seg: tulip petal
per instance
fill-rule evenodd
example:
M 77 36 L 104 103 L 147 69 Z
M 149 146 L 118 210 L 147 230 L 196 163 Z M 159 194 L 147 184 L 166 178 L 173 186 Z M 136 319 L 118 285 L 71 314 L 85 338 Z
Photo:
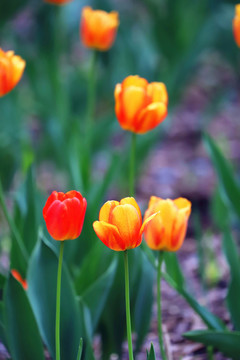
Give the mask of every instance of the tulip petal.
M 116 226 L 107 223 L 103 221 L 95 221 L 93 224 L 94 231 L 95 231 L 99 239 L 108 247 L 113 250 L 117 251 L 121 251 L 125 250 L 125 245 L 121 238 L 118 230 Z
M 184 212 L 187 218 L 190 216 L 191 210 L 191 202 L 186 199 L 187 198 L 178 198 L 172 201 L 174 202 L 174 203 L 181 212 Z
M 70 225 L 68 219 L 68 211 L 67 207 L 65 203 L 58 200 L 55 200 L 50 206 L 47 211 L 45 218 L 46 226 L 49 233 L 55 240 L 66 240 L 65 236 L 68 232 L 69 226 Z
M 143 110 L 141 112 L 135 124 L 135 131 L 140 134 L 143 134 L 150 130 L 151 130 L 161 123 L 165 118 L 167 115 L 167 105 L 161 102 L 156 102 L 149 105 Z
M 153 82 L 149 84 L 147 88 L 147 93 L 151 99 L 151 103 L 159 102 L 163 102 L 166 106 L 168 103 L 168 96 L 167 89 L 164 83 L 160 82 Z
M 103 221 L 109 223 L 110 219 L 110 215 L 113 209 L 118 205 L 119 205 L 119 202 L 117 201 L 111 200 L 113 201 L 108 201 L 104 204 L 100 210 L 99 215 L 99 221 Z
M 148 81 L 146 79 L 142 78 L 137 75 L 131 75 L 127 77 L 126 77 L 122 83 L 122 89 L 124 90 L 129 87 L 132 86 L 142 88 L 146 90 L 148 85 Z
M 137 247 L 141 243 L 141 239 L 140 230 L 142 221 L 136 208 L 129 204 L 123 204 L 125 205 L 120 205 L 114 208 L 111 215 L 111 223 L 116 226 L 123 241 L 125 245 L 125 249 L 129 249 Z
M 149 247 L 154 250 L 167 250 L 167 246 L 166 241 L 164 224 L 161 216 L 161 212 L 157 212 L 159 213 L 154 214 L 145 220 L 143 227 L 144 231 L 145 239 Z
M 182 245 L 186 235 L 188 221 L 187 220 L 186 215 L 184 212 L 178 211 L 177 215 L 174 221 L 172 233 L 172 236 L 170 244 L 170 251 L 177 251 Z
M 120 205 L 129 204 L 135 207 L 139 214 L 140 219 L 142 218 L 141 211 L 136 201 L 133 197 L 125 197 L 127 198 L 123 198 L 120 202 Z
M 123 114 L 123 118 L 118 119 L 121 125 L 125 130 L 136 131 L 136 126 L 135 122 L 139 114 L 142 110 L 144 108 L 147 106 L 148 102 L 147 103 L 146 91 L 142 88 L 134 86 L 131 86 L 127 88 L 122 92 L 121 101 L 121 105 Z

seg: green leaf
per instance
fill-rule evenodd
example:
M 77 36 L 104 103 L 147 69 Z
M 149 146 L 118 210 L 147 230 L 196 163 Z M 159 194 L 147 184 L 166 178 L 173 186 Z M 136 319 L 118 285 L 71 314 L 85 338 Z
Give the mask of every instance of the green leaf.
M 147 360 L 156 360 L 155 352 L 153 344 L 151 342 L 150 352 L 147 351 Z
M 152 314 L 153 295 L 154 279 L 154 270 L 151 265 L 148 261 L 144 252 L 139 252 L 139 257 L 141 261 L 141 264 L 138 276 L 139 276 L 139 280 L 136 293 L 136 301 L 135 299 L 133 318 L 134 329 L 137 335 L 137 339 L 136 344 L 135 351 L 138 351 L 149 329 L 149 326 Z
M 168 274 L 164 273 L 162 273 L 162 275 L 169 285 L 177 291 L 188 303 L 192 308 L 202 319 L 207 326 L 211 329 L 221 330 L 225 330 L 226 328 L 225 324 L 218 317 L 213 314 L 205 307 L 199 304 L 195 299 L 186 289 L 179 287 L 178 286 Z
M 221 192 L 224 196 L 224 198 L 227 202 L 233 209 L 240 218 L 240 188 L 238 183 L 236 182 L 234 174 L 229 162 L 225 158 L 220 150 L 213 140 L 209 135 L 205 134 L 204 137 L 204 142 L 206 146 L 208 152 L 210 156 L 218 176 L 219 183 Z
M 80 338 L 79 347 L 78 349 L 77 360 L 81 360 L 83 345 L 83 340 L 84 339 Z
M 6 320 L 6 332 L 9 343 L 10 352 L 14 360 L 45 360 L 44 355 L 42 342 L 34 315 L 25 291 L 19 283 L 10 274 L 4 293 L 5 314 Z
M 181 270 L 176 253 L 172 252 L 164 252 L 164 257 L 166 268 L 167 273 L 168 273 L 178 286 L 180 288 L 184 287 L 184 277 Z
M 226 230 L 223 237 L 223 248 L 230 268 L 231 278 L 228 290 L 227 298 L 227 302 L 228 308 L 230 312 L 232 321 L 234 325 L 235 329 L 240 330 L 240 308 L 239 304 L 240 292 L 240 264 L 238 252 L 238 249 L 231 235 L 230 230 Z
M 6 331 L 5 322 L 5 308 L 4 303 L 2 300 L 0 303 L 0 338 L 5 347 L 9 350 L 9 346 L 8 344 Z
M 197 331 L 191 331 L 182 335 L 191 341 L 202 343 L 207 346 L 212 346 L 223 353 L 225 355 L 235 360 L 239 360 L 240 348 L 240 332 L 218 331 L 202 330 Z
M 92 321 L 92 327 L 93 331 L 95 330 L 108 296 L 114 279 L 118 262 L 116 257 L 115 257 L 106 272 L 101 275 L 95 282 L 88 287 L 81 297 L 83 301 L 87 306 L 90 312 Z
M 56 286 L 58 259 L 55 253 L 44 242 L 39 239 L 31 257 L 29 265 L 28 278 L 29 289 L 28 293 L 31 304 L 35 314 L 42 337 L 49 350 L 52 357 L 55 358 L 55 321 L 56 299 Z M 83 325 L 76 297 L 70 277 L 64 263 L 63 265 L 62 274 L 61 297 L 61 327 L 60 332 L 61 340 L 61 360 L 75 359 L 77 355 L 80 336 L 83 336 Z M 66 241 L 66 247 L 68 245 Z

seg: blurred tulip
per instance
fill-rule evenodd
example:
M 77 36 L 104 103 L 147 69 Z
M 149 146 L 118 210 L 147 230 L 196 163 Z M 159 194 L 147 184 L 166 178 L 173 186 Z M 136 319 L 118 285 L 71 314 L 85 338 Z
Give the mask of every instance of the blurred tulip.
M 72 1 L 73 0 L 45 0 L 45 2 L 56 5 L 63 5 L 68 3 Z
M 109 13 L 101 10 L 94 10 L 88 6 L 83 8 L 80 26 L 80 36 L 84 45 L 89 48 L 91 48 L 102 51 L 106 51 L 110 49 L 114 42 L 119 24 L 118 14 L 115 10 Z
M 43 209 L 43 216 L 46 223 L 47 229 L 50 235 L 56 240 L 62 241 L 77 238 L 80 234 L 82 230 L 85 215 L 87 204 L 86 199 L 82 197 L 81 193 L 74 190 L 65 193 L 53 191 L 49 197 Z
M 180 198 L 173 200 L 168 199 L 164 200 L 160 198 L 152 196 L 150 200 L 148 208 L 145 213 L 144 219 L 146 219 L 150 216 L 155 213 L 156 215 L 152 220 L 145 228 L 144 233 L 145 239 L 149 247 L 154 250 L 173 251 L 177 251 L 181 247 L 185 237 L 187 229 L 188 221 L 191 211 L 191 202 L 184 198 Z
M 142 134 L 154 128 L 164 120 L 167 115 L 168 96 L 166 86 L 162 83 L 158 82 L 148 83 L 145 79 L 138 76 L 128 76 L 121 84 L 117 84 L 115 88 L 115 110 L 118 121 L 123 129 L 131 131 L 135 133 Z
M 20 56 L 14 55 L 14 51 L 10 51 L 4 52 L 0 47 L 0 97 L 5 95 L 13 89 L 17 84 L 20 80 L 21 78 L 26 65 L 26 63 Z
M 14 269 L 12 269 L 11 272 L 12 276 L 22 285 L 25 290 L 27 290 L 28 289 L 28 285 L 26 280 L 23 279 L 18 271 Z
M 233 20 L 233 33 L 236 44 L 240 47 L 240 4 L 237 4 L 235 7 L 235 16 Z
M 99 221 L 94 221 L 93 226 L 95 231 L 100 240 L 109 248 L 116 251 L 123 251 L 137 247 L 141 244 L 143 231 L 146 224 L 150 219 L 146 219 L 142 225 L 142 219 L 141 212 L 137 203 L 133 197 L 128 197 L 123 199 L 119 202 L 114 200 L 106 202 L 102 207 L 99 213 Z

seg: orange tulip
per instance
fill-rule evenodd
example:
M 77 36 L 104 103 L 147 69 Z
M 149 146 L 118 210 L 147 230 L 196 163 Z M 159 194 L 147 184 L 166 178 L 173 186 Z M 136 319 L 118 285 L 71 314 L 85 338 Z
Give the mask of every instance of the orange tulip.
M 123 251 L 138 247 L 141 243 L 143 230 L 147 223 L 151 219 L 146 219 L 142 225 L 142 219 L 141 212 L 137 203 L 133 197 L 128 197 L 123 199 L 119 202 L 114 200 L 106 202 L 102 207 L 99 213 L 99 221 L 93 222 L 93 227 L 100 240 L 109 248 L 116 251 Z
M 11 272 L 12 276 L 22 285 L 25 290 L 27 290 L 28 289 L 28 285 L 26 280 L 23 279 L 18 271 L 14 269 L 12 269 Z
M 191 202 L 184 198 L 180 198 L 173 200 L 168 199 L 164 200 L 160 198 L 152 196 L 149 203 L 148 209 L 146 210 L 144 218 L 146 219 L 150 216 L 155 213 L 155 217 L 148 224 L 145 229 L 144 233 L 145 239 L 149 247 L 154 250 L 177 251 L 182 245 L 187 231 L 188 219 L 190 215 L 191 211 Z
M 240 47 L 240 4 L 237 4 L 235 7 L 235 16 L 233 20 L 233 33 L 236 44 Z
M 9 51 L 5 52 L 0 48 L 0 97 L 3 96 L 12 90 L 17 84 L 20 80 L 22 76 L 26 64 L 24 60 L 19 56 L 14 55 L 14 51 Z
M 102 51 L 107 51 L 113 45 L 116 35 L 118 26 L 119 26 L 118 14 L 115 10 L 109 13 L 101 10 L 94 10 L 88 6 L 83 8 L 82 13 L 80 28 L 80 36 L 84 45 L 87 47 Z
M 115 110 L 118 121 L 123 129 L 131 131 L 135 133 L 142 134 L 154 128 L 164 120 L 167 115 L 168 96 L 166 86 L 162 83 L 158 82 L 148 83 L 145 79 L 138 76 L 128 76 L 121 84 L 117 84 L 115 88 Z
M 46 226 L 49 233 L 55 240 L 60 240 L 60 241 L 73 239 L 77 238 L 80 234 L 82 230 L 85 215 L 87 204 L 86 199 L 82 197 L 81 193 L 74 190 L 65 193 L 53 191 L 49 197 L 43 209 L 43 216 L 46 223 Z
M 70 2 L 71 1 L 73 0 L 46 0 L 44 1 L 54 5 L 63 5 Z

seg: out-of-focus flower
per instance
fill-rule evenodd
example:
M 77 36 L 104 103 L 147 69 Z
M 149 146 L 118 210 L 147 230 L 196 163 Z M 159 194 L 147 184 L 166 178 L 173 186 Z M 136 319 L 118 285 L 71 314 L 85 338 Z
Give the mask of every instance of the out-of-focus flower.
M 0 48 L 0 97 L 5 95 L 13 89 L 17 84 L 20 80 L 21 78 L 26 65 L 26 62 L 19 56 L 15 55 L 13 51 L 9 51 L 5 52 Z
M 122 198 L 120 202 L 112 200 L 105 203 L 100 210 L 99 215 L 99 221 L 94 221 L 93 226 L 95 231 L 100 240 L 109 248 L 116 251 L 123 251 L 137 247 L 141 244 L 143 231 L 145 226 L 150 219 L 146 219 L 142 225 L 142 219 L 141 212 L 137 203 L 133 197 Z
M 26 280 L 24 280 L 18 271 L 14 269 L 12 269 L 11 272 L 12 276 L 22 285 L 25 290 L 29 289 L 28 288 L 28 285 Z
M 118 12 L 114 11 L 108 13 L 104 11 L 100 10 L 94 10 L 88 6 L 83 8 L 82 13 L 80 27 L 80 36 L 84 45 L 89 48 L 91 48 L 102 51 L 107 51 L 113 45 L 116 35 L 118 26 L 119 26 Z
M 44 0 L 45 2 L 56 5 L 63 5 L 72 1 L 73 0 Z
M 43 209 L 43 216 L 46 223 L 46 226 L 49 233 L 55 240 L 59 240 L 61 241 L 65 240 L 76 239 L 80 234 L 82 230 L 85 215 L 87 204 L 86 199 L 82 197 L 81 193 L 73 190 L 66 193 L 53 191 L 49 197 Z
M 162 82 L 156 82 L 148 83 L 148 81 L 138 76 L 128 76 L 121 84 L 117 84 L 115 88 L 115 110 L 118 121 L 123 129 L 131 131 L 135 133 L 142 134 L 154 128 L 164 120 L 167 115 L 168 95 L 166 87 Z
M 235 16 L 233 20 L 233 33 L 236 44 L 240 47 L 240 4 L 237 4 L 235 7 Z
M 158 197 L 152 196 L 149 202 L 149 206 L 145 213 L 144 219 L 146 219 L 153 214 L 156 213 L 155 217 L 149 222 L 145 228 L 144 232 L 144 236 L 147 243 L 150 248 L 154 250 L 177 251 L 181 247 L 185 237 L 187 229 L 188 221 L 191 211 L 191 202 L 184 198 L 180 198 L 173 200 L 168 199 L 164 200 Z

